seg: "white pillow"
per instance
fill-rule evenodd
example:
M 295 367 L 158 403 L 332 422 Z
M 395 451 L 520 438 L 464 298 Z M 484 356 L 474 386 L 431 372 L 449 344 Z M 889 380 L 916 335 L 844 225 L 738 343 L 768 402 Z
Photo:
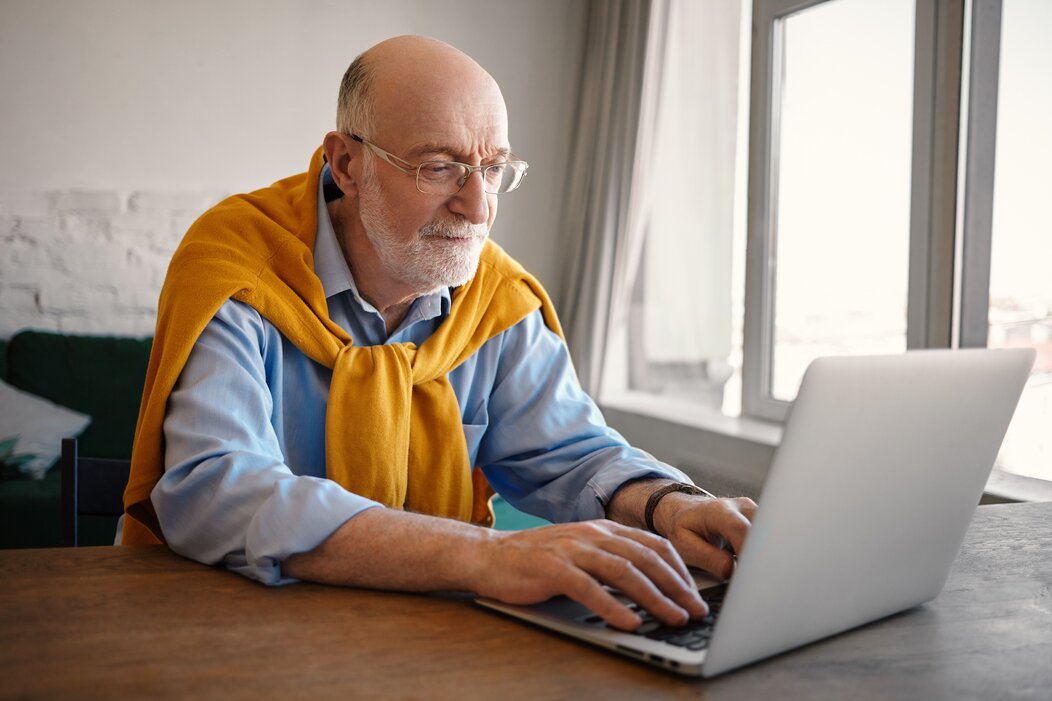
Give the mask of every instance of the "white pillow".
M 31 459 L 18 467 L 22 472 L 35 479 L 42 479 L 48 469 L 61 454 L 61 439 L 79 435 L 90 423 L 91 417 L 53 403 L 47 400 L 17 389 L 0 380 L 0 441 L 17 438 L 13 456 L 32 455 Z

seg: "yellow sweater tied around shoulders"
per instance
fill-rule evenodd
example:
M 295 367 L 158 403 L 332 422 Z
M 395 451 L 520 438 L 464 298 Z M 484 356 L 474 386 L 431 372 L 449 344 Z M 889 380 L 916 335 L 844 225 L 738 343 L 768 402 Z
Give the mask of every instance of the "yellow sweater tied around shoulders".
M 149 496 L 164 471 L 163 422 L 167 400 L 199 335 L 225 301 L 231 297 L 253 307 L 309 358 L 333 370 L 326 416 L 326 465 L 328 477 L 351 491 L 389 506 L 491 526 L 493 517 L 488 501 L 493 493 L 479 469 L 471 470 L 459 405 L 446 375 L 491 339 L 540 307 L 547 326 L 562 335 L 552 304 L 540 284 L 492 241 L 486 241 L 476 277 L 454 291 L 449 316 L 419 348 L 413 343 L 361 346 L 329 318 L 324 290 L 314 271 L 313 250 L 316 233 L 318 180 L 325 161 L 320 147 L 314 154 L 308 171 L 249 194 L 228 197 L 193 223 L 173 257 L 159 300 L 158 319 L 134 441 L 131 472 L 124 498 L 126 516 L 122 539 L 124 545 L 165 542 Z

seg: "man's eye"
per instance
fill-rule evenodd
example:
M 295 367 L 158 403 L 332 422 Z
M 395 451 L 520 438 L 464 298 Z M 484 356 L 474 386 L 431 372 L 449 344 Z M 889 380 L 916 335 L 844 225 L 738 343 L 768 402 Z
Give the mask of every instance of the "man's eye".
M 422 167 L 425 173 L 430 176 L 444 176 L 452 174 L 455 168 L 451 165 L 438 162 L 424 164 Z

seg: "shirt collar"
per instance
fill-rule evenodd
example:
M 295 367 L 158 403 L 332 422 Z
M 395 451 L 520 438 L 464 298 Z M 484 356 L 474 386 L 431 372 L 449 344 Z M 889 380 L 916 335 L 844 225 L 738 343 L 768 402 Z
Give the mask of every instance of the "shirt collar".
M 368 312 L 379 313 L 375 308 L 361 297 L 346 259 L 337 239 L 324 197 L 324 181 L 330 171 L 330 166 L 325 164 L 319 178 L 317 205 L 317 226 L 314 250 L 314 269 L 322 284 L 327 299 L 349 291 L 358 305 Z M 415 300 L 407 319 L 414 316 L 414 321 L 433 318 L 440 315 L 448 314 L 451 302 L 450 290 L 444 287 L 437 291 Z

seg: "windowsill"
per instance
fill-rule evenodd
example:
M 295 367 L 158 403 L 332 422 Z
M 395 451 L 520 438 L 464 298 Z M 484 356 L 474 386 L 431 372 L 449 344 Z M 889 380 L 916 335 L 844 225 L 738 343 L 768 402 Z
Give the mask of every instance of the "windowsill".
M 782 425 L 762 420 L 739 417 L 730 417 L 712 409 L 680 399 L 627 390 L 620 392 L 608 392 L 603 394 L 600 404 L 605 408 L 609 407 L 628 413 L 635 413 L 683 426 L 771 447 L 778 447 L 783 431 Z
M 1040 502 L 1047 502 L 1052 501 L 1052 481 L 1014 474 L 994 469 L 986 485 L 984 492 L 983 503 Z
M 696 431 L 699 435 L 742 442 L 761 448 L 774 449 L 780 444 L 783 432 L 782 425 L 755 419 L 725 416 L 721 413 L 681 399 L 664 397 L 638 392 L 624 391 L 615 393 L 604 393 L 600 404 L 604 411 L 609 409 L 631 416 L 636 416 Z M 982 503 L 1035 502 L 1052 502 L 1052 481 L 1018 475 L 994 469 L 985 487 Z M 745 477 L 748 482 L 762 481 L 767 469 L 763 469 L 761 475 L 754 465 Z M 672 446 L 664 446 L 668 452 L 674 454 L 677 449 Z M 725 456 L 720 462 L 728 469 L 728 461 Z M 762 484 L 753 484 L 757 492 Z M 679 462 L 674 457 L 668 462 Z

